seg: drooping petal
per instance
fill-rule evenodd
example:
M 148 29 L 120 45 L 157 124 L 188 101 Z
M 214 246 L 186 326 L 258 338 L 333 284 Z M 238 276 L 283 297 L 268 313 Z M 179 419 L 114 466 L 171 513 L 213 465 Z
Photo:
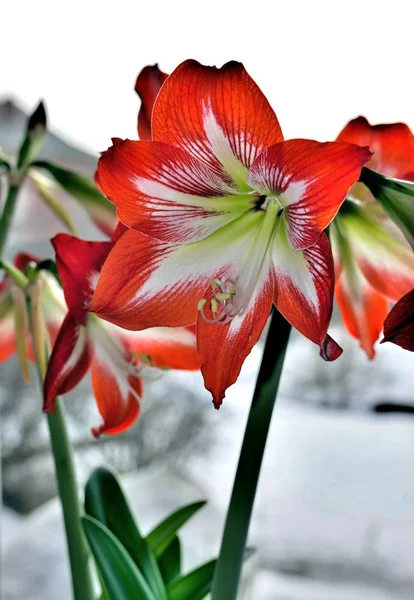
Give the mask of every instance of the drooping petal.
M 409 178 L 409 172 L 414 170 L 414 135 L 405 123 L 398 123 L 371 125 L 365 117 L 361 116 L 348 123 L 338 136 L 337 141 L 348 142 L 368 147 L 374 153 L 367 166 L 385 175 L 402 179 Z
M 272 251 L 275 274 L 275 290 L 274 303 L 277 308 L 287 320 L 303 335 L 320 346 L 322 356 L 327 360 L 335 360 L 342 353 L 336 343 L 330 338 L 326 339 L 329 324 L 332 312 L 334 285 L 334 271 L 332 253 L 327 236 L 323 233 L 316 245 L 301 252 L 293 250 L 290 246 L 284 226 L 281 222 L 274 238 Z
M 248 74 L 241 63 L 229 62 L 221 68 L 203 66 L 195 60 L 188 60 L 177 67 L 164 84 L 154 105 L 152 121 L 152 131 L 153 139 L 184 148 L 196 158 L 203 161 L 220 174 L 227 173 L 242 189 L 246 185 L 248 170 L 255 159 L 265 148 L 282 140 L 283 136 L 276 116 L 265 96 Z
M 123 336 L 127 341 L 130 348 L 145 365 L 146 361 L 151 366 L 162 368 L 166 368 L 190 370 L 197 370 L 200 366 L 196 346 L 196 337 L 194 332 L 184 327 L 155 327 L 141 331 L 123 331 Z
M 200 313 L 197 320 L 197 341 L 200 363 L 206 389 L 210 391 L 213 397 L 214 407 L 219 408 L 222 403 L 227 388 L 236 381 L 245 359 L 259 339 L 268 318 L 272 305 L 274 290 L 274 280 L 268 256 L 264 265 L 251 301 L 246 311 L 236 316 L 227 324 L 207 322 Z M 212 318 L 211 306 L 207 305 L 204 313 L 208 318 Z M 206 299 L 212 296 L 206 289 Z
M 383 327 L 383 322 L 388 312 L 389 302 L 369 284 L 355 263 L 343 270 L 340 278 L 335 287 L 336 298 L 346 327 L 351 335 L 359 341 L 361 347 L 371 360 L 375 355 L 374 344 L 378 339 Z
M 385 215 L 383 220 L 378 219 L 376 211 L 369 206 L 360 207 L 352 203 L 347 205 L 347 210 L 338 216 L 336 226 L 341 228 L 341 235 L 346 237 L 353 259 L 357 261 L 360 270 L 373 288 L 388 299 L 396 301 L 414 287 L 414 254 L 409 246 L 402 237 L 398 238 L 393 236 Z
M 126 340 L 123 332 L 116 327 L 99 319 L 95 315 L 90 315 L 88 321 L 88 329 L 93 348 L 93 354 L 91 362 L 91 370 L 92 384 L 98 409 L 103 419 L 103 424 L 93 429 L 92 433 L 96 437 L 103 433 L 115 434 L 125 430 L 134 423 L 139 413 L 139 402 L 142 392 L 142 385 L 139 375 L 140 369 Z
M 43 410 L 46 412 L 54 412 L 56 396 L 63 394 L 73 389 L 85 375 L 89 366 L 90 354 L 90 350 L 86 328 L 78 323 L 69 312 L 63 323 L 56 340 L 49 362 L 44 384 L 44 401 Z
M 141 106 L 138 115 L 138 120 L 137 125 L 139 138 L 142 140 L 151 140 L 151 117 L 154 104 L 159 91 L 163 83 L 167 79 L 168 75 L 160 70 L 157 63 L 156 65 L 147 66 L 142 69 L 137 78 L 135 86 L 135 90 L 141 99 Z
M 285 212 L 289 243 L 296 250 L 307 248 L 316 243 L 321 233 L 329 224 L 335 216 L 344 200 L 349 189 L 358 179 L 362 167 L 371 155 L 368 149 L 349 144 L 332 142 L 326 143 L 298 139 L 279 143 L 265 150 L 257 159 L 250 170 L 249 183 L 256 191 L 267 196 L 276 196 Z
M 127 225 L 159 239 L 176 243 L 196 241 L 203 238 L 235 218 L 243 212 L 251 207 L 251 196 L 230 196 L 235 190 L 227 176 L 219 176 L 207 165 L 183 150 L 163 143 L 114 140 L 114 145 L 101 156 L 98 166 L 97 179 L 102 190 L 116 205 L 119 217 Z
M 407 350 L 414 352 L 414 288 L 400 299 L 392 309 L 388 315 L 384 323 L 384 339 L 380 342 L 392 342 Z
M 60 279 L 64 290 L 66 302 L 71 313 L 81 325 L 86 325 L 87 311 L 91 301 L 99 274 L 103 264 L 113 245 L 112 242 L 85 241 L 68 234 L 60 233 L 50 240 L 56 252 L 56 261 Z
M 140 410 L 139 399 L 142 394 L 142 384 L 141 379 L 132 377 L 126 378 L 126 392 L 122 387 L 105 364 L 93 360 L 91 368 L 92 385 L 99 412 L 103 419 L 103 423 L 96 427 L 92 428 L 92 433 L 96 438 L 103 434 L 110 434 L 114 435 L 123 432 L 132 426 L 138 417 Z

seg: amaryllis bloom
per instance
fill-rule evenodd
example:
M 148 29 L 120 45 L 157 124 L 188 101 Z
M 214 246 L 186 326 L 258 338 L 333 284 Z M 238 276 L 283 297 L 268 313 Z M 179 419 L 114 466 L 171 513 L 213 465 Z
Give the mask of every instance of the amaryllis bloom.
M 25 302 L 25 294 L 7 273 L 0 282 L 0 362 L 9 359 L 17 350 L 20 360 L 24 377 L 27 381 L 29 377 L 27 358 L 34 360 L 34 355 Z M 66 307 L 62 291 L 56 279 L 49 272 L 43 271 L 39 275 L 44 284 L 42 295 L 42 305 L 50 341 L 52 345 L 66 313 Z M 17 254 L 13 262 L 19 270 L 24 271 L 30 262 L 38 262 L 38 258 L 28 253 L 21 252 Z
M 342 206 L 331 228 L 331 239 L 333 246 L 337 275 L 336 296 L 347 330 L 358 340 L 370 359 L 375 355 L 374 345 L 380 336 L 385 318 L 389 310 L 389 301 L 396 301 L 414 287 L 414 253 L 396 226 L 391 221 L 366 187 L 361 182 L 351 189 L 347 200 Z M 362 116 L 347 125 L 337 139 L 369 146 L 375 153 L 367 166 L 386 175 L 407 179 L 414 170 L 414 137 L 408 127 L 402 123 L 372 126 Z
M 388 315 L 384 323 L 384 337 L 380 343 L 391 342 L 409 351 L 414 352 L 414 288 L 404 296 L 397 302 Z
M 99 411 L 104 422 L 91 430 L 96 437 L 103 433 L 114 434 L 124 431 L 134 423 L 139 414 L 142 391 L 142 372 L 150 367 L 194 370 L 199 368 L 194 333 L 188 329 L 178 329 L 158 328 L 137 332 L 126 331 L 87 312 L 102 266 L 114 242 L 88 242 L 66 234 L 59 234 L 51 241 L 55 249 L 58 269 L 69 311 L 60 330 L 50 359 L 44 387 L 44 411 L 53 412 L 57 395 L 65 393 L 73 389 L 90 368 L 93 389 Z M 114 240 L 122 230 L 122 224 L 115 233 Z
M 309 140 L 284 140 L 278 120 L 268 101 L 240 63 L 230 61 L 220 69 L 202 66 L 192 59 L 180 65 L 161 87 L 152 112 L 152 141 L 114 141 L 114 145 L 100 158 L 96 180 L 107 197 L 115 203 L 120 220 L 130 228 L 117 243 L 106 261 L 91 307 L 97 315 L 131 330 L 161 325 L 180 326 L 196 322 L 199 356 L 206 386 L 212 393 L 216 407 L 221 404 L 226 388 L 235 381 L 245 358 L 259 338 L 273 303 L 301 333 L 320 346 L 322 355 L 329 360 L 335 359 L 342 350 L 326 335 L 332 308 L 334 276 L 331 249 L 324 230 L 335 216 L 351 185 L 357 181 L 362 166 L 372 154 L 366 149 L 344 143 L 320 143 Z

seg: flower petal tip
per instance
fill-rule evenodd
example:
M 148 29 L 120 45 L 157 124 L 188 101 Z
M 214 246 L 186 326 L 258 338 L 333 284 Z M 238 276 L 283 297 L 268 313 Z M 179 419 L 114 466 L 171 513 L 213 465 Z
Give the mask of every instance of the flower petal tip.
M 326 361 L 330 362 L 335 360 L 339 358 L 342 354 L 343 350 L 328 333 L 320 347 L 320 356 Z
M 101 436 L 103 432 L 103 427 L 102 425 L 100 426 L 91 428 L 91 432 L 93 436 L 95 439 L 99 439 Z

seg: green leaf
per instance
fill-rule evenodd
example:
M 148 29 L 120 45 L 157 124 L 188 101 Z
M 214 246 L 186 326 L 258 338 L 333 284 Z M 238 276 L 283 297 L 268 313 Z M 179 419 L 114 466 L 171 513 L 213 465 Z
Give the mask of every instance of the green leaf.
M 51 180 L 39 173 L 32 171 L 31 178 L 34 184 L 36 190 L 46 204 L 57 217 L 69 232 L 76 236 L 75 227 L 71 218 L 62 201 L 58 196 L 54 194 L 53 185 Z
M 200 501 L 191 504 L 179 509 L 164 520 L 150 532 L 146 538 L 149 546 L 157 558 L 166 550 L 173 540 L 178 530 L 199 510 L 206 504 L 206 501 Z
M 414 250 L 414 183 L 408 181 L 390 178 L 364 167 L 361 172 L 360 181 L 365 184 L 390 217 L 400 229 Z
M 158 563 L 163 580 L 166 585 L 175 579 L 181 575 L 181 545 L 178 536 L 175 536 L 170 544 L 164 552 L 158 557 Z
M 158 600 L 168 600 L 164 584 L 157 562 L 147 543 L 146 539 L 142 537 L 123 492 L 117 479 L 112 472 L 104 468 L 98 468 L 92 474 L 86 486 L 85 505 L 86 513 L 96 519 L 105 526 L 118 538 L 142 573 L 151 589 Z
M 210 592 L 212 584 L 216 561 L 215 559 L 199 567 L 190 573 L 175 580 L 167 586 L 169 600 L 202 600 Z
M 46 122 L 47 122 L 45 109 L 43 104 L 41 101 L 33 113 L 29 118 L 27 124 L 26 135 L 20 148 L 17 163 L 17 169 L 19 173 L 24 173 L 29 165 L 35 158 L 43 145 L 47 133 L 46 126 Z
M 97 226 L 105 233 L 111 235 L 116 219 L 116 214 L 114 205 L 101 194 L 91 179 L 83 174 L 75 173 L 47 161 L 35 161 L 32 166 L 46 170 L 63 189 L 81 203 Z
M 6 159 L 6 158 L 1 155 L 0 156 L 0 168 L 3 167 L 7 170 L 10 170 L 11 167 L 9 162 Z
M 111 532 L 104 526 L 96 520 L 90 517 L 82 517 L 83 527 L 94 557 L 111 600 L 159 600 L 152 593 L 139 570 L 123 546 Z

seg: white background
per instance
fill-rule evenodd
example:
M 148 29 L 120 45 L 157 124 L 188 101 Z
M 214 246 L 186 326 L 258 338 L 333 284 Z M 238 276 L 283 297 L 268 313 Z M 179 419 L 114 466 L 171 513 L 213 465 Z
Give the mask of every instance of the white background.
M 363 113 L 372 122 L 404 120 L 414 128 L 413 67 L 414 29 L 410 0 L 342 2 L 240 0 L 236 2 L 223 0 L 130 1 L 122 0 L 101 1 L 73 0 L 69 2 L 40 0 L 10 0 L 2 5 L 0 39 L 1 63 L 0 96 L 11 95 L 25 108 L 33 107 L 40 97 L 47 102 L 50 123 L 54 129 L 85 147 L 96 151 L 105 149 L 110 143 L 111 136 L 136 138 L 136 113 L 139 105 L 133 89 L 137 73 L 143 66 L 157 62 L 168 73 L 185 58 L 193 57 L 207 64 L 220 65 L 230 59 L 241 60 L 268 97 L 278 116 L 286 137 L 312 137 L 320 140 L 333 139 L 348 120 Z

